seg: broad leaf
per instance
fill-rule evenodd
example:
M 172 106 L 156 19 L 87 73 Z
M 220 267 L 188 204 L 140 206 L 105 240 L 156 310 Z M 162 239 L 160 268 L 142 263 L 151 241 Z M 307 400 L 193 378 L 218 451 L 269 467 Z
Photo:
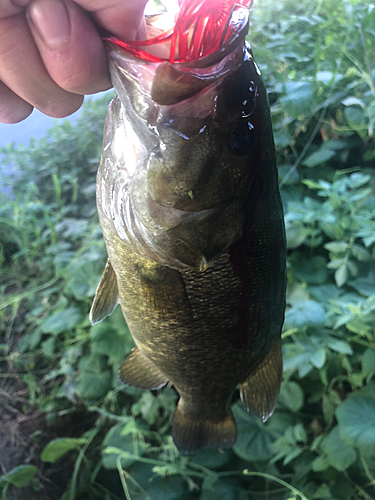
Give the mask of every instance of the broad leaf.
M 56 335 L 73 328 L 81 321 L 83 317 L 79 309 L 75 307 L 71 307 L 63 311 L 57 312 L 45 320 L 42 324 L 41 328 L 44 333 L 50 333 Z
M 57 438 L 47 444 L 43 451 L 42 450 L 41 459 L 46 462 L 50 462 L 54 463 L 58 460 L 69 451 L 76 449 L 78 449 L 88 441 L 83 438 Z
M 371 455 L 375 456 L 375 391 L 372 392 L 363 390 L 357 394 L 349 397 L 339 406 L 336 412 L 340 431 L 340 435 L 344 443 L 358 448 L 362 454 Z
M 6 473 L 0 477 L 0 486 L 7 484 L 5 483 L 11 484 L 19 488 L 26 486 L 36 475 L 38 471 L 37 467 L 30 465 L 21 465 L 14 468 Z

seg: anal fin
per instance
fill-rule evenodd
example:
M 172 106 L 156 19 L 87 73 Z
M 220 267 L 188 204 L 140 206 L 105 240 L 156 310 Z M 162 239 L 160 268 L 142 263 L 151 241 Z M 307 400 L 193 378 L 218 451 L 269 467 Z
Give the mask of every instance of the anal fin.
M 265 422 L 271 415 L 274 409 L 276 403 L 280 388 L 282 373 L 282 367 L 281 344 L 279 338 L 273 345 L 265 358 L 249 376 L 244 382 L 240 384 L 240 393 L 242 401 L 247 411 L 255 416 L 260 418 Z
M 92 325 L 96 324 L 112 313 L 118 303 L 118 288 L 116 275 L 112 266 L 108 258 L 101 280 L 96 291 L 95 297 L 91 308 L 89 318 Z
M 125 384 L 139 389 L 150 390 L 160 389 L 168 383 L 168 379 L 151 360 L 150 360 L 136 347 L 129 355 L 125 361 L 121 366 L 119 370 L 119 379 Z
M 191 454 L 199 449 L 212 448 L 225 448 L 232 447 L 236 441 L 237 433 L 235 420 L 231 410 L 228 411 L 227 415 L 220 419 L 202 419 L 191 417 L 184 412 L 181 408 L 181 399 L 173 415 L 172 422 L 172 435 L 174 443 L 181 454 Z

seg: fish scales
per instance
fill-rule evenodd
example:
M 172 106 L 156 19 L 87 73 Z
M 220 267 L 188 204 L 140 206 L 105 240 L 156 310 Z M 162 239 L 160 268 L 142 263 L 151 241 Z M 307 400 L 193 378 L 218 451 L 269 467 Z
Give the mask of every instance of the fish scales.
M 228 72 L 202 86 L 191 71 L 182 96 L 175 89 L 174 72 L 177 65 L 161 69 L 114 49 L 110 53 L 112 79 L 118 95 L 110 106 L 105 128 L 102 159 L 97 179 L 97 201 L 99 217 L 108 253 L 108 261 L 91 310 L 90 319 L 94 323 L 111 313 L 118 302 L 137 346 L 120 368 L 120 378 L 127 384 L 144 389 L 159 389 L 170 382 L 181 396 L 172 420 L 172 434 L 177 447 L 183 453 L 191 453 L 200 448 L 232 446 L 236 439 L 236 427 L 230 405 L 235 388 L 239 385 L 241 397 L 246 409 L 264 421 L 272 413 L 279 391 L 282 368 L 280 338 L 285 306 L 285 239 L 282 208 L 278 187 L 274 145 L 267 94 L 250 50 L 242 40 L 220 65 L 229 68 Z M 216 62 L 207 66 L 207 74 L 216 72 Z M 162 104 L 151 94 L 156 85 Z M 160 95 L 165 86 L 170 95 Z

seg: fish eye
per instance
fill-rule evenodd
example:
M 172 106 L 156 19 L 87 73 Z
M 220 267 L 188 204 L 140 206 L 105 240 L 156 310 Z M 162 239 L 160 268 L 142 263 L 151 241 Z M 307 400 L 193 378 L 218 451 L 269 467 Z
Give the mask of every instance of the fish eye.
M 231 132 L 229 136 L 229 148 L 234 155 L 238 156 L 244 156 L 250 153 L 253 148 L 256 139 L 255 134 L 254 126 L 249 122 L 245 126 L 237 125 Z

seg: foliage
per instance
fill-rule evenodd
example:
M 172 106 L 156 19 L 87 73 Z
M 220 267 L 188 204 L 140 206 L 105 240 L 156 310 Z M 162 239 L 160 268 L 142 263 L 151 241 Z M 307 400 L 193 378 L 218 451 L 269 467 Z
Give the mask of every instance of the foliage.
M 105 262 L 105 250 L 95 212 L 94 187 L 106 101 L 91 103 L 79 123 L 55 126 L 46 138 L 25 148 L 8 148 L 5 159 L 18 165 L 23 175 L 13 184 L 14 199 L 3 199 L 0 209 L 1 282 L 0 331 L 5 333 L 0 341 L 8 369 L 21 373 L 30 395 L 30 403 L 42 410 L 51 424 L 63 414 L 84 404 L 95 417 L 95 423 L 80 437 L 58 437 L 47 445 L 40 457 L 50 464 L 69 454 L 75 461 L 74 473 L 64 499 L 234 499 L 372 499 L 375 495 L 375 209 L 374 136 L 375 114 L 375 5 L 353 0 L 328 0 L 315 3 L 265 0 L 252 11 L 251 42 L 270 95 L 287 232 L 288 250 L 288 295 L 283 340 L 284 377 L 276 412 L 265 425 L 249 416 L 238 401 L 234 406 L 239 438 L 232 451 L 202 450 L 187 458 L 179 455 L 170 439 L 170 423 L 177 396 L 171 388 L 156 393 L 138 391 L 121 385 L 117 378 L 118 367 L 134 344 L 119 310 L 92 328 L 88 321 L 88 311 Z M 0 477 L 0 488 L 10 484 L 20 486 L 33 477 L 34 469 L 28 468 Z

